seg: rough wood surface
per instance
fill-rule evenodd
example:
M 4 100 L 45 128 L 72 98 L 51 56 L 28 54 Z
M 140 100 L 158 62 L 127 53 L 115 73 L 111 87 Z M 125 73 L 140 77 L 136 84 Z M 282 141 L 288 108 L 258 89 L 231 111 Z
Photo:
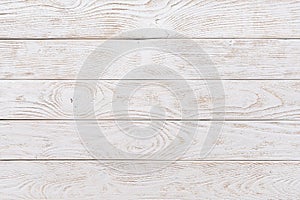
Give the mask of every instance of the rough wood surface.
M 107 38 L 125 31 L 137 28 L 160 28 L 173 30 L 191 37 L 198 38 L 224 38 L 228 37 L 243 38 L 271 38 L 300 38 L 300 5 L 298 1 L 290 0 L 286 0 L 281 2 L 272 0 L 266 0 L 258 2 L 254 1 L 248 1 L 250 2 L 229 0 L 224 1 L 174 0 L 136 0 L 131 2 L 106 0 L 102 1 L 98 0 L 94 1 L 90 0 L 72 0 L 64 1 L 60 0 L 50 1 L 18 1 L 2 0 L 0 4 L 0 22 L 1 26 L 0 33 L 0 38 Z M 137 37 L 173 37 L 169 35 L 152 35 L 149 31 Z
M 224 122 L 223 128 L 211 152 L 204 158 L 200 156 L 201 149 L 209 127 L 211 122 L 194 122 L 190 121 L 190 126 L 199 126 L 186 152 L 179 157 L 180 160 L 242 160 L 300 160 L 300 141 L 299 122 L 255 122 L 251 121 L 241 122 Z M 76 123 L 72 121 L 49 121 L 45 120 L 41 121 L 24 121 L 4 121 L 0 122 L 0 159 L 93 159 L 94 157 L 88 153 L 83 144 L 84 144 L 77 130 Z M 150 139 L 144 140 L 135 140 L 125 134 L 117 125 L 114 121 L 89 121 L 85 123 L 87 127 L 97 124 L 107 140 L 117 148 L 129 153 L 134 153 L 145 150 L 152 152 L 156 150 L 162 150 L 175 139 L 173 137 L 180 129 L 183 123 L 176 121 L 170 121 L 164 122 L 163 126 L 155 126 L 154 129 L 158 132 L 156 136 Z M 103 155 L 102 159 L 124 159 L 121 157 L 111 157 L 110 154 L 103 149 Z M 130 124 L 137 125 L 146 125 L 148 122 L 134 121 Z M 129 159 L 135 159 L 134 156 Z
M 89 81 L 83 81 L 78 83 L 78 87 L 81 92 L 80 95 L 86 98 L 91 97 L 97 119 L 194 119 L 212 119 L 212 101 L 205 81 L 193 80 L 186 81 L 190 88 L 181 87 L 182 81 L 169 80 L 141 81 L 122 81 L 117 87 L 118 81 L 106 81 L 97 81 L 97 87 L 92 87 Z M 286 81 L 266 81 L 248 80 L 246 81 L 223 81 L 225 96 L 225 119 L 275 119 L 296 120 L 300 119 L 300 81 L 284 80 Z M 78 102 L 80 97 L 74 97 L 74 93 L 75 81 L 13 81 L 1 81 L 0 90 L 0 119 L 74 119 L 73 103 Z M 133 87 L 137 89 L 135 93 L 130 96 L 128 103 L 128 114 L 126 108 L 119 109 L 119 106 L 113 113 L 112 104 L 117 100 L 122 100 L 123 96 L 116 95 L 116 88 L 121 88 L 125 92 Z M 93 119 L 93 113 L 90 107 L 84 104 L 78 113 L 75 117 L 79 119 Z M 187 94 L 193 91 L 197 102 L 187 99 L 189 104 L 185 107 L 181 107 L 181 100 Z M 188 106 L 198 104 L 198 115 L 195 115 L 194 108 Z M 151 106 L 162 107 L 159 111 L 155 110 L 151 110 Z M 171 86 L 172 92 L 167 89 Z M 215 81 L 210 81 L 213 85 Z M 183 96 L 175 96 L 178 94 Z M 115 94 L 116 98 L 112 98 Z
M 300 1 L 291 0 L 277 1 L 273 0 L 253 1 L 222 0 L 215 1 L 201 0 L 135 0 L 131 1 L 93 0 L 47 0 L 43 1 L 29 0 L 1 0 L 0 5 L 0 199 L 290 199 L 299 199 L 300 195 L 300 66 Z M 156 43 L 164 48 L 173 47 L 174 53 L 181 53 L 182 57 L 155 49 L 130 52 L 114 62 L 100 79 L 96 88 L 91 87 L 86 79 L 94 79 L 93 73 L 83 76 L 78 86 L 83 93 L 74 97 L 74 86 L 78 73 L 89 55 L 107 39 L 115 36 L 115 44 L 125 42 L 146 47 L 148 43 Z M 116 147 L 130 153 L 137 153 L 139 160 L 135 157 L 125 158 L 111 155 L 109 151 L 104 151 L 99 163 L 86 150 L 75 126 L 73 104 L 91 95 L 90 102 L 95 103 L 97 122 L 107 140 Z M 221 112 L 212 109 L 212 103 L 207 86 L 208 81 L 215 87 L 220 78 L 224 86 L 225 98 L 225 121 L 221 133 L 209 155 L 204 160 L 199 155 L 210 124 L 215 123 L 211 116 Z M 154 77 L 145 75 L 132 78 L 140 80 L 122 81 L 123 91 L 129 91 L 131 85 L 138 89 L 128 98 L 116 92 L 118 80 L 135 67 L 153 63 L 169 67 L 186 79 L 198 79 L 187 81 L 194 92 L 196 100 L 189 100 L 185 88 L 179 87 L 168 90 L 177 80 L 168 80 L 168 71 L 152 70 L 156 80 L 142 80 Z M 190 127 L 199 126 L 188 150 L 178 158 L 177 162 L 149 159 L 141 153 L 162 150 L 177 136 L 180 142 L 186 142 L 190 133 L 187 127 L 182 138 L 176 134 L 184 122 Z M 146 127 L 150 124 L 159 133 L 152 138 L 141 142 L 123 133 L 137 126 Z M 189 59 L 197 60 L 196 64 L 210 71 L 210 66 L 206 56 L 209 56 L 220 76 L 208 73 L 200 77 L 188 63 Z M 156 28 L 174 31 L 185 36 L 168 32 L 142 31 L 137 35 L 121 34 L 128 31 L 143 28 Z M 113 114 L 111 105 L 117 101 L 128 103 L 129 115 L 122 109 Z M 83 107 L 77 118 L 92 119 L 90 107 Z M 188 38 L 193 39 L 205 52 L 191 46 Z M 95 125 L 96 121 L 80 120 L 87 127 Z M 185 98 L 189 106 L 182 108 L 179 100 Z M 194 114 L 192 105 L 199 105 L 199 114 Z M 100 67 L 93 61 L 93 72 Z M 98 59 L 107 58 L 109 54 L 103 53 Z M 170 149 L 176 152 L 182 152 L 177 146 Z M 164 108 L 165 113 L 156 111 L 160 106 Z M 127 124 L 121 131 L 119 122 Z M 184 110 L 188 115 L 181 116 Z
M 147 174 L 128 174 L 123 172 L 122 169 L 131 168 L 132 162 L 97 163 L 93 162 L 0 162 L 0 194 L 2 198 L 9 199 L 95 199 L 103 198 L 106 199 L 114 199 L 118 198 L 127 199 L 238 199 L 242 197 L 245 199 L 297 199 L 300 195 L 299 187 L 300 183 L 300 162 L 294 162 L 208 162 L 179 162 L 159 171 Z M 142 168 L 147 163 L 139 163 L 138 166 Z
M 224 79 L 300 79 L 300 40 L 251 40 L 229 39 L 217 40 L 194 40 L 203 50 L 213 63 L 213 66 L 219 71 L 219 78 Z M 88 57 L 94 50 L 104 42 L 104 40 L 38 40 L 24 41 L 0 41 L 0 79 L 76 79 L 81 68 Z M 149 51 L 144 50 L 133 53 L 129 53 L 115 62 L 104 75 L 98 78 L 109 79 L 120 79 L 129 71 L 141 65 L 150 64 L 154 63 L 166 66 L 174 70 L 183 77 L 187 79 L 202 79 L 217 78 L 210 74 L 201 76 L 194 72 L 193 67 L 183 59 L 177 56 L 157 50 Z M 172 40 L 170 45 L 170 40 L 130 40 L 131 43 L 140 43 L 142 47 L 152 43 L 159 44 L 160 47 L 165 48 L 172 44 L 179 45 L 174 53 L 183 53 L 182 57 L 186 59 L 194 59 L 200 56 L 202 52 L 193 51 L 186 40 Z M 86 80 L 92 78 L 92 76 L 85 76 Z M 143 59 L 146 55 L 148 58 L 148 62 Z M 206 63 L 199 63 L 200 66 Z M 148 77 L 138 77 L 141 79 Z

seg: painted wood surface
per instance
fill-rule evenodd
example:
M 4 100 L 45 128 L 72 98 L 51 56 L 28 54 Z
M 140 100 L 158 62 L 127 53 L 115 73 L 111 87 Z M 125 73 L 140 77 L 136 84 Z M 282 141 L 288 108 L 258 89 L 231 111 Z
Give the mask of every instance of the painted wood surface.
M 300 122 L 282 122 L 278 121 L 266 122 L 245 121 L 245 122 L 230 121 L 224 122 L 223 128 L 219 135 L 211 152 L 205 157 L 200 156 L 201 148 L 206 137 L 209 137 L 208 130 L 211 125 L 211 122 L 198 122 L 190 121 L 188 126 L 199 126 L 191 141 L 182 141 L 182 144 L 187 143 L 188 145 L 186 152 L 182 153 L 177 159 L 184 160 L 282 160 L 300 160 L 300 134 L 299 130 Z M 1 131 L 0 136 L 0 159 L 95 159 L 85 147 L 85 143 L 77 129 L 76 122 L 72 121 L 49 121 L 45 120 L 39 121 L 34 120 L 26 121 L 22 120 L 14 121 L 0 121 L 0 127 Z M 101 132 L 105 135 L 105 139 L 117 148 L 125 152 L 132 153 L 139 151 L 146 150 L 150 153 L 159 150 L 164 150 L 165 146 L 173 141 L 177 133 L 181 130 L 182 122 L 176 121 L 167 121 L 160 125 L 153 126 L 158 133 L 154 138 L 145 141 L 132 138 L 126 135 L 122 129 L 113 121 L 87 121 L 85 125 L 87 128 L 97 124 Z M 103 149 L 103 155 L 102 159 L 125 159 L 122 157 L 111 157 L 110 153 Z M 148 122 L 138 121 L 132 121 L 130 125 L 148 125 Z M 183 136 L 181 140 L 187 140 Z M 132 157 L 129 159 L 136 159 L 136 157 Z M 142 156 L 139 159 L 147 158 Z M 190 129 L 185 128 L 186 132 Z
M 107 38 L 125 31 L 140 28 L 160 28 L 173 30 L 191 37 L 200 38 L 299 38 L 300 34 L 300 5 L 298 1 L 292 0 L 279 1 L 271 0 L 266 0 L 258 2 L 254 1 L 248 1 L 250 2 L 229 0 L 224 1 L 174 0 L 137 0 L 129 2 L 125 1 L 120 1 L 116 2 L 111 0 L 98 1 L 84 0 L 71 0 L 65 1 L 61 0 L 47 1 L 18 1 L 2 0 L 0 6 L 0 22 L 1 26 L 0 33 L 0 38 Z M 162 35 L 151 34 L 151 32 L 147 32 L 135 37 L 144 38 L 154 37 L 165 38 L 177 37 L 168 34 Z
M 183 39 L 181 40 L 133 40 L 125 41 L 133 44 L 140 43 L 141 47 L 151 44 L 156 44 L 162 50 L 146 50 L 129 53 L 116 61 L 109 68 L 109 70 L 98 79 L 121 79 L 129 71 L 139 66 L 149 64 L 157 64 L 166 66 L 175 71 L 186 79 L 209 79 L 213 78 L 226 79 L 299 79 L 300 75 L 300 44 L 299 40 L 276 40 L 264 39 L 246 40 L 236 39 L 194 40 L 203 51 L 191 51 L 190 43 Z M 0 79 L 76 79 L 80 70 L 84 65 L 89 55 L 99 47 L 106 40 L 31 40 L 5 41 L 0 41 Z M 195 58 L 203 56 L 203 52 L 207 54 L 213 65 L 218 71 L 220 77 L 216 77 L 212 74 L 202 74 L 202 76 L 195 72 L 195 67 L 210 65 L 206 62 L 198 63 L 198 66 L 193 66 L 183 58 L 195 61 Z M 180 56 L 163 52 L 163 48 L 167 48 L 171 46 L 178 53 L 183 54 Z M 93 78 L 93 74 L 85 77 L 87 79 Z M 165 74 L 159 78 L 169 78 Z M 147 55 L 148 60 L 141 59 Z M 143 80 L 148 77 L 137 77 Z M 102 55 L 98 54 L 104 58 L 105 54 Z
M 239 199 L 241 196 L 246 199 L 297 199 L 300 194 L 298 189 L 300 182 L 300 162 L 294 162 L 191 162 L 179 162 L 159 171 L 147 174 L 130 174 L 120 171 L 132 167 L 132 162 L 104 162 L 100 163 L 90 162 L 0 162 L 0 174 L 1 182 L 0 193 L 3 198 L 12 199 L 80 199 L 84 198 L 93 199 L 114 199 L 118 198 L 127 199 Z M 138 167 L 146 167 L 148 163 L 138 163 Z M 155 165 L 160 163 L 151 163 Z
M 212 117 L 213 107 L 213 102 L 207 87 L 207 83 L 210 82 L 214 87 L 215 81 L 202 81 L 197 80 L 181 81 L 177 80 L 131 81 L 114 81 L 108 80 L 102 81 L 98 81 L 96 87 L 92 86 L 89 81 L 80 81 L 77 83 L 79 94 L 86 98 L 90 97 L 92 101 L 91 105 L 82 105 L 75 116 L 73 104 L 80 100 L 80 96 L 74 96 L 75 81 L 13 81 L 9 81 L 1 81 L 0 90 L 0 119 L 75 119 L 93 119 L 94 112 L 97 119 L 217 119 Z M 275 81 L 253 80 L 246 80 L 244 81 L 223 81 L 225 97 L 225 119 L 273 119 L 296 120 L 300 119 L 300 82 L 289 80 Z M 116 93 L 116 89 L 121 89 L 124 91 L 128 91 L 133 88 L 137 89 L 135 93 L 131 94 L 129 99 L 127 108 L 113 107 L 116 101 L 122 101 L 123 96 Z M 186 99 L 187 105 L 182 103 L 181 99 L 190 92 L 194 93 L 195 99 Z M 194 109 L 191 105 L 197 104 L 199 110 L 198 115 L 195 115 Z M 151 111 L 152 106 L 160 107 L 162 109 Z M 222 112 L 217 110 L 215 113 L 222 117 Z M 185 81 L 189 86 L 181 86 Z M 94 105 L 94 110 L 90 107 Z M 173 94 L 176 90 L 177 94 Z M 170 88 L 172 92 L 167 89 Z
M 0 5 L 0 199 L 300 199 L 300 173 L 300 34 L 300 2 L 293 0 L 236 1 L 232 0 L 212 1 L 202 0 L 136 0 L 132 1 L 92 0 L 69 0 L 23 1 L 1 0 Z M 150 44 L 156 44 L 159 49 L 145 49 L 129 53 L 118 59 L 107 69 L 94 89 L 89 84 L 95 77 L 93 73 L 78 77 L 78 73 L 91 53 L 107 39 L 115 36 L 115 44 L 125 43 L 145 47 Z M 97 121 L 90 120 L 92 112 L 86 107 L 78 114 L 80 121 L 88 128 L 97 123 L 107 140 L 117 148 L 130 153 L 138 153 L 137 157 L 112 156 L 111 152 L 104 150 L 98 162 L 86 149 L 74 121 L 74 105 L 82 98 L 93 96 L 91 102 L 95 104 Z M 212 113 L 220 115 L 221 111 L 213 111 L 212 100 L 207 89 L 208 83 L 215 87 L 219 81 L 223 82 L 225 97 L 225 123 L 211 153 L 204 158 L 199 155 L 211 124 L 221 121 L 212 117 Z M 165 65 L 187 80 L 190 88 L 179 87 L 185 80 L 170 80 L 169 74 L 162 70 L 150 70 L 151 76 L 144 75 L 132 78 L 140 80 L 123 80 L 117 85 L 126 73 L 138 66 L 147 64 Z M 175 162 L 165 159 L 150 159 L 140 152 L 149 153 L 164 149 L 177 137 L 190 145 L 186 152 L 182 152 Z M 139 89 L 129 98 L 129 116 L 124 110 L 112 113 L 112 103 L 128 100 L 119 96 L 116 89 L 121 86 L 125 92 L 132 86 Z M 133 129 L 134 125 L 145 127 L 150 126 L 159 133 L 152 138 L 142 141 L 131 138 L 124 133 Z M 137 35 L 123 34 L 128 31 L 143 28 L 156 28 L 174 31 L 179 34 L 165 32 L 143 31 Z M 188 124 L 183 131 L 186 135 L 190 134 L 190 128 L 199 125 L 192 140 L 187 142 L 188 137 L 180 137 L 177 133 L 183 124 Z M 197 100 L 187 100 L 188 106 L 182 109 L 179 99 L 185 98 L 189 88 L 193 90 Z M 201 66 L 205 73 L 200 77 L 188 60 L 198 60 L 196 67 Z M 82 95 L 73 97 L 77 77 L 84 79 L 78 83 Z M 165 113 L 150 110 L 153 105 L 164 108 Z M 171 47 L 179 55 L 160 51 Z M 219 71 L 219 76 L 209 73 L 214 66 Z M 198 105 L 200 113 L 194 114 L 192 105 Z M 189 38 L 198 44 L 200 49 L 192 47 Z M 99 59 L 106 59 L 109 53 L 100 55 Z M 92 71 L 99 69 L 95 60 Z M 181 148 L 172 148 L 177 154 Z M 119 124 L 127 125 L 121 130 Z M 183 118 L 181 111 L 188 113 Z M 174 84 L 178 86 L 167 90 Z

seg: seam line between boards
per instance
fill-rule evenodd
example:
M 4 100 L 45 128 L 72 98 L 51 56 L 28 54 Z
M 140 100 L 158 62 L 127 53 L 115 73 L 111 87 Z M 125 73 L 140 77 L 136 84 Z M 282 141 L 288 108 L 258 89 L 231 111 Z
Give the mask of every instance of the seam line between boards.
M 0 119 L 0 121 L 75 121 L 92 121 L 90 122 L 97 121 L 130 121 L 134 122 L 143 121 L 171 121 L 169 122 L 176 121 L 188 121 L 186 122 L 193 121 L 206 121 L 211 122 L 209 121 L 224 122 L 239 122 L 237 121 L 244 122 L 248 122 L 246 121 L 253 122 L 299 122 L 300 120 L 300 119 L 214 119 L 216 120 L 208 119 Z
M 249 160 L 241 159 L 233 160 L 235 159 L 222 160 L 218 159 L 214 160 L 215 159 L 201 160 L 195 160 L 197 159 L 189 160 L 153 160 L 133 159 L 0 159 L 0 162 L 90 162 L 139 162 L 251 162 L 249 163 L 256 162 L 300 162 L 300 160 L 297 159 L 293 160 L 294 159 L 288 160 L 285 159 L 281 160 L 277 159 L 263 160 L 265 159 L 255 160 L 251 159 Z
M 171 37 L 167 38 L 163 37 L 163 38 L 158 37 L 138 38 L 122 38 L 96 37 L 70 37 L 72 38 L 64 37 L 58 37 L 38 38 L 40 37 L 34 38 L 9 38 L 1 37 L 0 40 L 4 41 L 7 40 L 7 41 L 14 40 L 191 40 L 241 40 L 299 40 L 300 38 L 300 37 L 250 37 L 200 37 L 187 37 L 181 38 Z

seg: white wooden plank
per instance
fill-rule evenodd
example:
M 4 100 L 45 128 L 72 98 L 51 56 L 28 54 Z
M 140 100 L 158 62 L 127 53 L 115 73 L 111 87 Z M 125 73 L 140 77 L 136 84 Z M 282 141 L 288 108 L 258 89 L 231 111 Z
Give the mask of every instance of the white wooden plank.
M 111 162 L 107 163 L 83 162 L 0 162 L 0 194 L 3 199 L 100 199 L 182 199 L 238 199 L 242 197 L 245 199 L 297 199 L 300 194 L 299 190 L 300 178 L 300 162 L 178 162 L 162 170 L 156 172 L 143 174 L 130 174 L 112 168 L 125 169 L 133 164 L 132 162 Z M 148 163 L 139 163 L 138 166 L 142 168 Z
M 79 119 L 93 119 L 93 112 L 89 106 L 94 106 L 95 116 L 99 119 L 178 119 L 212 119 L 212 101 L 207 86 L 206 82 L 197 80 L 190 80 L 186 82 L 192 90 L 189 91 L 187 86 L 181 86 L 184 81 L 165 80 L 145 81 L 123 81 L 118 85 L 119 81 L 98 81 L 96 88 L 92 87 L 89 81 L 78 82 L 78 86 L 81 96 L 74 97 L 74 93 L 75 81 L 1 81 L 0 90 L 0 119 L 74 119 L 73 103 L 78 104 L 83 99 L 91 98 L 91 105 L 86 104 L 79 106 L 80 111 L 75 117 Z M 279 81 L 223 81 L 225 97 L 225 119 L 283 119 L 292 120 L 299 119 L 300 115 L 300 82 L 291 80 Z M 137 89 L 131 96 L 125 97 L 116 93 L 116 88 L 129 92 L 132 87 Z M 128 100 L 128 108 L 117 108 L 113 111 L 113 104 L 117 101 L 126 102 Z M 196 100 L 188 99 L 185 96 L 191 92 L 194 93 Z M 187 101 L 185 106 L 181 106 L 183 97 Z M 197 116 L 194 109 L 197 104 L 199 112 Z M 151 110 L 152 105 L 162 109 L 156 110 Z M 214 86 L 215 81 L 207 81 Z M 216 111 L 216 115 L 222 112 Z
M 258 40 L 222 39 L 220 40 L 194 40 L 203 50 L 213 63 L 213 66 L 218 70 L 220 79 L 299 79 L 300 75 L 300 40 Z M 42 40 L 24 41 L 0 41 L 0 79 L 76 79 L 80 70 L 88 56 L 99 46 L 105 41 L 101 40 Z M 159 51 L 147 51 L 143 50 L 127 54 L 112 64 L 103 76 L 98 78 L 111 79 L 121 79 L 129 71 L 141 65 L 150 64 L 158 64 L 166 66 L 174 70 L 183 77 L 187 79 L 201 79 L 216 78 L 210 74 L 199 76 L 188 62 L 177 56 Z M 172 40 L 176 44 L 172 47 L 176 53 L 182 53 L 185 59 L 189 58 L 195 60 L 196 57 L 203 56 L 200 51 L 193 51 L 186 40 Z M 168 48 L 170 44 L 170 40 L 151 40 L 143 41 L 131 40 L 130 43 L 141 43 L 141 46 L 145 46 L 150 43 L 155 43 L 164 48 Z M 91 75 L 84 78 L 89 79 L 94 77 Z M 142 58 L 148 56 L 148 61 Z M 205 64 L 204 60 L 199 66 Z
M 224 123 L 223 128 L 210 153 L 205 158 L 200 155 L 203 143 L 206 137 L 211 122 L 189 122 L 190 126 L 198 126 L 192 141 L 183 141 L 187 138 L 181 138 L 183 142 L 189 145 L 187 151 L 179 155 L 177 159 L 184 160 L 300 160 L 300 145 L 299 122 L 255 122 L 251 121 L 241 122 L 232 122 L 228 121 Z M 78 133 L 76 123 L 71 121 L 22 121 L 0 121 L 0 159 L 93 159 L 84 146 L 84 142 Z M 159 150 L 163 150 L 166 146 L 170 145 L 179 130 L 182 126 L 182 123 L 177 121 L 168 121 L 163 123 L 163 126 L 155 126 L 154 128 L 157 132 L 157 136 L 143 140 L 138 140 L 126 135 L 114 121 L 88 121 L 85 126 L 89 127 L 98 124 L 101 131 L 106 136 L 106 140 L 117 148 L 129 153 L 137 153 L 137 148 L 139 151 L 146 150 L 150 153 Z M 100 159 L 125 159 L 121 156 L 111 156 L 110 152 L 106 152 L 103 148 L 103 155 Z M 146 125 L 148 122 L 132 121 L 131 125 Z M 147 157 L 141 156 L 138 159 L 143 159 Z M 130 159 L 137 159 L 136 157 L 130 157 Z
M 130 3 L 125 1 L 99 0 L 94 1 L 88 0 L 76 1 L 78 0 L 62 1 L 20 1 L 2 0 L 0 6 L 0 38 L 7 38 L 106 38 L 121 32 L 137 28 L 161 28 L 173 30 L 184 34 L 190 37 L 220 38 L 231 37 L 241 38 L 250 37 L 254 38 L 263 37 L 279 37 L 299 38 L 300 34 L 300 5 L 298 1 L 290 0 L 286 0 L 281 2 L 264 0 L 259 2 L 253 1 L 246 2 L 229 0 L 221 1 L 210 1 L 190 0 L 186 1 L 178 0 L 148 1 L 140 0 L 136 0 Z M 166 35 L 152 35 L 148 32 L 137 37 L 173 37 Z

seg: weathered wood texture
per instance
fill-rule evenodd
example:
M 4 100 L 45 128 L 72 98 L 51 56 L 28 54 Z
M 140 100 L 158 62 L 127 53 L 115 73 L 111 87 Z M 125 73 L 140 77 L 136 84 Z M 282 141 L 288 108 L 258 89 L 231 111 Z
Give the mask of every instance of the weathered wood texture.
M 242 197 L 245 199 L 297 199 L 300 195 L 299 187 L 300 183 L 300 162 L 295 162 L 194 162 L 179 162 L 159 171 L 143 175 L 135 174 L 128 174 L 118 170 L 112 169 L 115 167 L 119 169 L 131 167 L 132 162 L 115 162 L 98 164 L 94 162 L 80 162 L 0 162 L 0 194 L 2 198 L 14 199 L 97 199 L 101 198 L 108 199 L 222 199 L 238 199 Z M 145 163 L 140 163 L 138 166 L 142 168 Z
M 271 0 L 258 1 L 156 0 L 114 1 L 110 0 L 72 0 L 22 1 L 1 0 L 0 5 L 0 199 L 289 199 L 299 199 L 300 195 L 300 47 L 300 1 L 290 0 L 279 1 Z M 156 50 L 144 49 L 138 52 L 131 52 L 114 62 L 100 79 L 96 88 L 92 88 L 89 79 L 78 83 L 82 95 L 74 96 L 74 88 L 78 73 L 90 54 L 107 39 L 115 36 L 115 42 L 146 45 L 153 42 L 164 48 L 172 46 L 174 51 L 182 56 Z M 112 105 L 116 100 L 127 101 L 116 91 L 118 80 L 135 67 L 153 63 L 169 67 L 186 79 L 199 79 L 187 81 L 196 96 L 195 102 L 186 98 L 187 88 L 177 87 L 168 89 L 180 80 L 122 80 L 123 91 L 129 91 L 132 85 L 138 89 L 130 97 L 128 116 L 123 108 L 113 114 Z M 115 157 L 104 149 L 102 160 L 98 162 L 89 153 L 79 135 L 74 118 L 73 105 L 88 96 L 92 96 L 91 102 L 95 105 L 97 121 L 83 120 L 92 118 L 90 107 L 83 107 L 77 117 L 87 128 L 97 123 L 108 141 L 121 150 L 140 155 L 132 158 Z M 215 86 L 221 78 L 225 94 L 225 120 L 222 131 L 209 155 L 203 159 L 199 154 L 212 121 L 212 113 L 221 114 L 213 109 L 207 82 Z M 177 162 L 149 159 L 140 153 L 162 150 L 178 136 L 180 142 L 186 142 L 189 128 L 185 126 L 183 138 L 176 134 L 184 123 L 191 127 L 199 125 L 187 151 L 179 156 Z M 220 76 L 209 74 L 199 77 L 185 57 L 195 60 L 209 57 Z M 130 138 L 124 131 L 133 129 L 134 125 L 145 127 L 150 124 L 158 133 L 150 139 L 142 141 Z M 137 35 L 119 34 L 139 28 L 155 28 L 172 30 L 185 36 L 165 32 L 143 31 Z M 168 72 L 161 70 L 149 70 L 162 79 L 168 78 Z M 198 51 L 190 45 L 188 38 L 192 38 L 205 52 Z M 209 70 L 210 64 L 204 59 L 195 64 Z M 153 105 L 164 108 L 165 114 L 151 110 Z M 180 107 L 180 99 L 185 99 L 191 107 Z M 117 123 L 122 121 L 128 124 L 122 131 Z M 192 105 L 199 105 L 199 114 L 194 114 Z M 78 78 L 95 79 L 92 73 Z M 154 79 L 145 75 L 134 79 Z M 103 53 L 98 59 L 106 58 L 109 54 Z M 174 153 L 182 149 L 173 147 Z M 182 111 L 188 114 L 182 117 Z
M 173 30 L 191 37 L 200 38 L 222 38 L 229 37 L 244 38 L 248 37 L 255 38 L 300 38 L 300 2 L 292 0 L 286 0 L 281 2 L 268 0 L 259 2 L 255 1 L 235 1 L 231 0 L 225 1 L 198 1 L 190 0 L 186 1 L 178 0 L 146 0 L 136 0 L 131 2 L 106 0 L 102 1 L 80 0 L 74 0 L 64 1 L 60 0 L 52 1 L 18 1 L 2 0 L 0 6 L 0 22 L 1 26 L 0 33 L 0 38 L 107 38 L 125 31 L 137 28 L 161 28 Z M 168 35 L 152 35 L 149 31 L 137 37 L 173 37 Z
M 213 66 L 219 71 L 219 78 L 224 79 L 300 79 L 300 40 L 253 40 L 228 39 L 224 40 L 194 40 L 203 50 L 213 63 Z M 0 41 L 0 79 L 76 79 L 81 68 L 88 57 L 94 50 L 104 42 L 103 40 L 34 40 L 30 41 Z M 183 77 L 187 79 L 202 79 L 217 78 L 210 74 L 201 77 L 195 72 L 190 64 L 180 57 L 157 50 L 157 51 L 144 50 L 128 54 L 122 57 L 114 63 L 104 75 L 98 78 L 107 79 L 120 79 L 129 71 L 139 66 L 153 63 L 167 66 L 175 71 Z M 159 47 L 166 48 L 173 44 L 179 45 L 175 53 L 183 53 L 182 57 L 192 59 L 201 56 L 201 52 L 193 51 L 186 40 L 172 40 L 170 45 L 170 40 L 128 40 L 132 43 L 141 43 L 141 47 L 153 43 L 159 43 Z M 84 77 L 87 79 L 93 78 L 93 75 Z M 143 59 L 146 55 L 148 58 L 148 62 Z M 199 63 L 200 66 L 208 63 Z M 139 77 L 141 79 L 148 77 Z M 107 56 L 104 54 L 99 56 Z
M 200 157 L 200 152 L 211 122 L 187 122 L 192 126 L 199 126 L 186 152 L 179 157 L 180 160 L 233 160 L 300 160 L 300 134 L 299 130 L 300 122 L 255 122 L 251 121 L 241 122 L 229 122 L 224 122 L 222 131 L 217 139 L 214 147 L 206 158 Z M 94 157 L 88 153 L 84 146 L 76 127 L 76 123 L 72 121 L 4 121 L 0 122 L 0 159 L 93 159 Z M 168 144 L 170 144 L 181 127 L 183 123 L 176 121 L 170 121 L 164 122 L 163 126 L 157 126 L 153 128 L 159 133 L 151 139 L 145 141 L 131 138 L 125 135 L 123 131 L 117 125 L 114 121 L 88 121 L 85 126 L 89 127 L 96 123 L 101 131 L 106 137 L 107 140 L 117 148 L 129 153 L 136 153 L 137 148 L 140 151 L 146 150 L 150 151 L 161 150 Z M 110 157 L 108 152 L 103 149 L 103 159 L 124 159 L 121 157 Z M 130 124 L 137 125 L 146 125 L 148 122 L 134 121 Z M 129 159 L 136 159 L 134 157 Z
M 149 81 L 124 81 L 117 86 L 118 81 L 110 81 L 106 80 L 97 82 L 97 87 L 92 87 L 89 81 L 78 82 L 78 87 L 81 95 L 86 98 L 90 96 L 93 102 L 96 118 L 101 119 L 168 119 L 212 119 L 212 101 L 205 81 L 193 80 L 186 81 L 191 89 L 181 87 L 181 81 L 176 81 L 172 80 L 166 81 L 161 80 Z M 290 81 L 292 80 L 278 81 L 248 80 L 246 81 L 223 81 L 225 96 L 225 119 L 275 119 L 296 120 L 300 119 L 300 81 Z M 75 81 L 13 81 L 1 81 L 0 90 L 0 119 L 74 119 L 73 103 L 79 102 L 79 96 L 74 96 Z M 125 92 L 133 87 L 138 90 L 130 96 L 128 110 L 117 107 L 113 113 L 113 103 L 119 98 L 124 98 L 115 94 L 116 88 L 121 88 Z M 93 112 L 89 106 L 83 105 L 75 118 L 82 119 L 93 119 Z M 185 100 L 189 103 L 186 107 L 181 106 L 181 101 L 188 92 L 193 92 L 196 98 L 196 102 L 189 99 Z M 150 111 L 154 113 L 151 116 L 149 110 L 154 105 L 161 108 L 165 112 Z M 195 117 L 194 107 L 188 106 L 197 104 L 200 112 Z M 169 85 L 173 91 L 168 90 Z M 222 112 L 216 111 L 217 115 Z M 215 81 L 210 81 L 213 85 Z M 171 86 L 176 83 L 176 87 Z M 184 117 L 182 112 L 186 112 Z M 175 96 L 179 94 L 184 96 Z M 177 94 L 173 95 L 176 90 Z M 116 95 L 115 99 L 112 97 Z

